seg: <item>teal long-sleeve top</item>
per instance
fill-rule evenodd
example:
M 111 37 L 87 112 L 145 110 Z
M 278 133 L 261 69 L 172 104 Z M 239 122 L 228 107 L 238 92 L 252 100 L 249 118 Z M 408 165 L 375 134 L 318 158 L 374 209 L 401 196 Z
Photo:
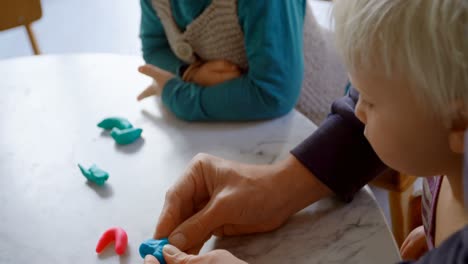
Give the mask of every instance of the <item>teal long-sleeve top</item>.
M 207 88 L 193 83 L 185 82 L 178 76 L 168 81 L 163 90 L 162 101 L 176 116 L 182 119 L 192 121 L 236 121 L 266 119 L 278 117 L 287 113 L 293 108 L 299 96 L 303 78 L 303 28 L 306 4 L 306 0 L 238 0 L 238 11 L 239 23 L 243 32 L 249 68 L 242 76 Z M 140 35 L 142 42 L 143 57 L 146 62 L 176 74 L 184 62 L 178 59 L 171 50 L 160 20 L 151 4 L 151 0 L 141 0 L 142 13 Z M 170 0 L 172 13 L 177 25 L 183 30 L 211 4 L 211 0 Z

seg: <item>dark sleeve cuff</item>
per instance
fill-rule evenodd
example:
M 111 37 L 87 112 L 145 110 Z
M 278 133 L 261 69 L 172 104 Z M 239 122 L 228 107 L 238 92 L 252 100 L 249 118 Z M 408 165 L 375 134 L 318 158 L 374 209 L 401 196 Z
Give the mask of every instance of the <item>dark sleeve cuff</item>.
M 387 167 L 381 162 L 363 134 L 364 126 L 354 115 L 354 109 L 358 96 L 357 92 L 352 88 L 348 96 L 336 101 L 332 107 L 332 112 L 317 130 L 308 138 L 290 152 L 319 179 L 339 197 L 345 201 L 351 201 L 355 193 L 371 180 L 384 171 Z

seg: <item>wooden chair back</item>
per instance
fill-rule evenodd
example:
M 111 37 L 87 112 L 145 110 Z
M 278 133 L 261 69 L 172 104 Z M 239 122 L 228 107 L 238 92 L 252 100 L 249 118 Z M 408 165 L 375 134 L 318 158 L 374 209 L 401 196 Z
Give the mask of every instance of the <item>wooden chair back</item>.
M 31 27 L 31 23 L 38 20 L 42 17 L 42 11 L 41 4 L 40 0 L 0 0 L 0 31 L 9 29 L 14 28 L 20 26 L 25 26 L 33 50 L 36 55 L 40 54 L 39 48 L 35 37 Z
M 32 22 L 36 21 L 42 17 L 42 10 L 40 0 L 0 0 L 0 31 L 20 26 L 25 26 L 32 23 Z

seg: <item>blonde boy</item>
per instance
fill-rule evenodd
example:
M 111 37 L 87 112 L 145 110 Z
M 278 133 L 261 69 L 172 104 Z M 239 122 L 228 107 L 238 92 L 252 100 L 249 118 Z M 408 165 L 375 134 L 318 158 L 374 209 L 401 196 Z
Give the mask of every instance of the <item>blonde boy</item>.
M 431 210 L 430 204 L 424 204 L 423 209 L 427 220 L 425 228 L 418 228 L 408 236 L 401 249 L 403 258 L 417 258 L 426 252 L 426 241 L 430 248 L 438 246 L 451 235 L 468 223 L 468 216 L 463 203 L 462 164 L 464 149 L 464 138 L 468 117 L 468 55 L 467 0 L 341 0 L 336 2 L 334 11 L 337 42 L 348 69 L 351 83 L 361 93 L 354 113 L 365 125 L 364 134 L 382 161 L 389 166 L 399 171 L 414 175 L 425 176 L 444 175 L 438 179 L 439 183 L 434 191 L 435 199 L 426 199 L 435 203 Z

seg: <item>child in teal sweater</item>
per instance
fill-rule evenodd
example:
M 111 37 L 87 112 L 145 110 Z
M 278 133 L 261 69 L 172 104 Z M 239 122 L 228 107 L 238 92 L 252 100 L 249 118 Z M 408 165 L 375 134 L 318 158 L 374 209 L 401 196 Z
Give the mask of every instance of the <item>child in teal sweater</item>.
M 299 96 L 303 77 L 303 27 L 306 5 L 306 0 L 184 0 L 141 0 L 142 13 L 141 32 L 143 55 L 147 65 L 140 67 L 140 72 L 153 78 L 155 82 L 140 94 L 139 100 L 154 95 L 160 95 L 164 104 L 168 108 L 178 117 L 185 120 L 253 120 L 273 118 L 286 114 L 293 108 Z

